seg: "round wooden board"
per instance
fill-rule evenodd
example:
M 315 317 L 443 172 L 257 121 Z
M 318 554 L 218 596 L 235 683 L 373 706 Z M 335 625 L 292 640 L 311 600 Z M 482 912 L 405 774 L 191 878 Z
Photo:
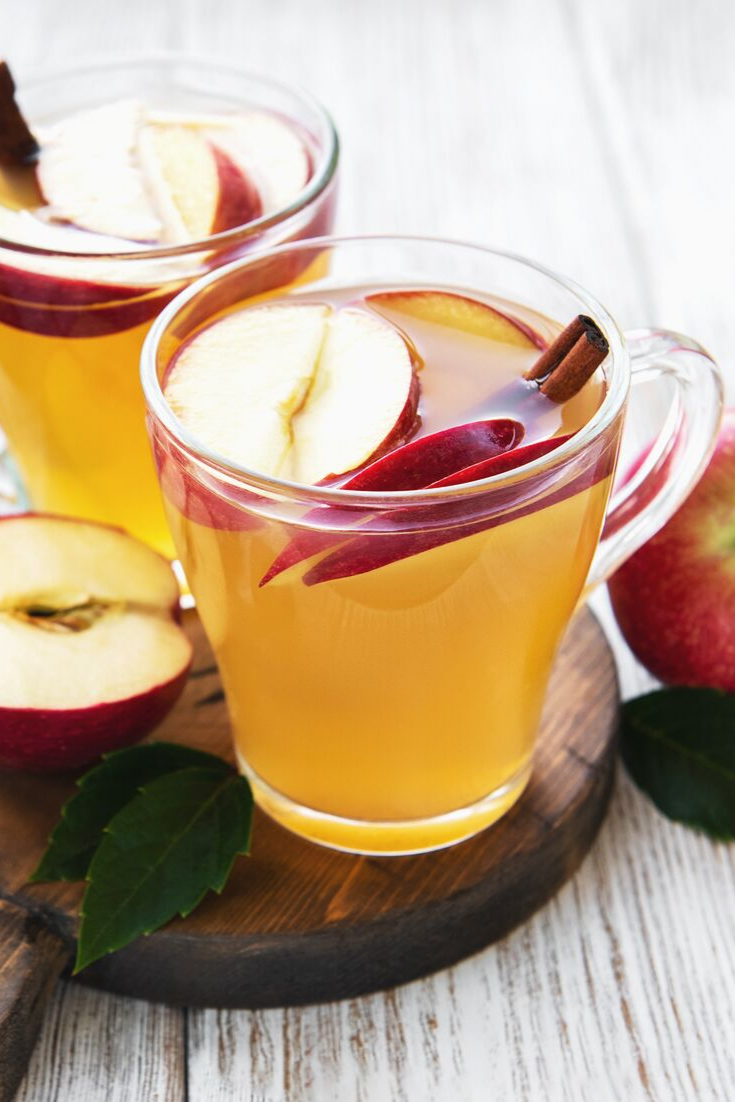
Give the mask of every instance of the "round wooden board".
M 91 966 L 80 980 L 116 993 L 175 1004 L 224 1007 L 268 1007 L 301 1004 L 356 996 L 402 983 L 449 965 L 502 937 L 541 906 L 573 873 L 590 846 L 602 821 L 612 786 L 618 691 L 614 662 L 602 630 L 587 609 L 573 623 L 555 666 L 531 784 L 515 808 L 493 828 L 460 846 L 429 855 L 400 858 L 359 858 L 302 842 L 257 812 L 252 856 L 239 861 L 222 896 L 210 895 L 188 919 L 178 921 Z M 61 806 L 73 789 L 73 780 L 4 773 L 0 778 L 0 905 L 28 913 L 33 930 L 40 925 L 59 935 L 72 953 L 81 885 L 26 885 L 27 876 L 38 861 Z M 156 736 L 229 754 L 228 722 L 215 666 L 194 613 L 186 621 L 197 643 L 194 670 L 184 697 Z M 0 939 L 0 977 L 3 971 L 3 945 Z

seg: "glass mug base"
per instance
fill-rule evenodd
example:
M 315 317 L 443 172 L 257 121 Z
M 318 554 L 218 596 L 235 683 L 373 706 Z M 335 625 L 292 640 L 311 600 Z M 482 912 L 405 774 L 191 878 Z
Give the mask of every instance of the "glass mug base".
M 451 846 L 475 836 L 496 822 L 509 811 L 521 796 L 531 776 L 532 764 L 530 760 L 504 784 L 474 803 L 444 814 L 427 818 L 391 821 L 357 820 L 329 814 L 298 804 L 273 788 L 255 773 L 240 753 L 236 752 L 238 767 L 250 783 L 256 803 L 267 815 L 289 831 L 307 840 L 332 849 L 364 856 L 406 856 L 430 852 Z

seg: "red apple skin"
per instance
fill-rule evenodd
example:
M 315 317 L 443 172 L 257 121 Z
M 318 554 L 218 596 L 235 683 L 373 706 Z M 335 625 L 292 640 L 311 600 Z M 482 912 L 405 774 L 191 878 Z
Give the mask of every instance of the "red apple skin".
M 461 469 L 513 449 L 521 443 L 525 430 L 520 422 L 505 418 L 497 418 L 473 422 L 440 430 L 427 436 L 421 437 L 376 459 L 349 480 L 343 488 L 376 492 L 387 491 L 405 491 L 426 488 L 438 480 Z
M 550 453 L 571 439 L 572 434 L 570 434 L 539 441 L 508 451 L 466 467 L 432 484 L 432 488 L 458 485 L 480 480 L 513 470 L 530 463 Z
M 636 657 L 656 678 L 670 685 L 703 686 L 735 693 L 735 408 L 726 412 L 713 456 L 703 477 L 674 517 L 615 573 L 608 583 L 611 601 L 620 629 Z
M 262 215 L 262 205 L 261 198 L 254 184 L 240 167 L 228 156 L 215 145 L 210 143 L 216 164 L 219 184 L 219 199 L 212 226 L 211 233 L 217 233 L 238 227 L 256 219 Z
M 138 742 L 151 732 L 165 717 L 181 695 L 189 675 L 190 663 L 176 677 L 145 692 L 122 700 L 101 703 L 87 708 L 63 710 L 43 709 L 0 708 L 0 767 L 31 772 L 55 772 L 79 769 L 91 763 L 103 754 Z
M 84 279 L 66 278 L 20 268 L 7 264 L 0 264 L 0 295 L 23 302 L 35 303 L 46 306 L 93 306 L 140 297 L 156 291 L 156 284 L 144 285 L 103 283 Z
M 20 330 L 51 337 L 83 338 L 104 336 L 130 329 L 149 321 L 157 316 L 178 290 L 169 288 L 164 293 L 144 297 L 131 301 L 122 301 L 102 306 L 96 309 L 47 307 L 0 297 L 0 322 Z

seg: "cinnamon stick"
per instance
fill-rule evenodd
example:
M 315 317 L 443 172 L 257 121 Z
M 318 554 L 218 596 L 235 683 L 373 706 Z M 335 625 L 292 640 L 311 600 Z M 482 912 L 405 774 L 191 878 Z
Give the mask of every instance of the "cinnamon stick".
M 15 99 L 15 84 L 9 68 L 5 61 L 0 61 L 0 163 L 8 165 L 28 165 L 34 161 L 39 151 L 39 146 L 27 124 Z
M 609 349 L 608 342 L 595 322 L 585 315 L 578 315 L 561 333 L 524 376 L 527 380 L 540 382 L 540 392 L 554 402 L 562 403 L 567 401 L 579 392 L 607 356 Z

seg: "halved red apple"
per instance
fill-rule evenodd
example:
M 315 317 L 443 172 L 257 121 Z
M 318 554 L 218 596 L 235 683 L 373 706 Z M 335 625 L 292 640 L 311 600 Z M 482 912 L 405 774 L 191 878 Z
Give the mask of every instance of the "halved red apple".
M 272 304 L 246 309 L 215 322 L 192 337 L 177 353 L 164 383 L 165 395 L 174 413 L 202 443 L 239 464 L 266 475 L 314 484 L 358 468 L 379 453 L 400 443 L 414 427 L 419 390 L 411 351 L 396 329 L 367 312 L 349 308 L 336 311 L 320 303 Z
M 393 315 L 409 317 L 436 324 L 458 329 L 470 334 L 498 342 L 529 348 L 546 349 L 546 341 L 526 323 L 479 300 L 452 292 L 416 289 L 412 290 L 380 292 L 367 297 L 367 303 L 393 321 Z
M 0 519 L 0 764 L 7 767 L 43 771 L 75 768 L 87 764 L 102 753 L 141 739 L 163 719 L 182 691 L 191 662 L 191 645 L 177 622 L 179 590 L 171 568 L 163 558 L 119 529 L 63 518 L 28 514 Z

